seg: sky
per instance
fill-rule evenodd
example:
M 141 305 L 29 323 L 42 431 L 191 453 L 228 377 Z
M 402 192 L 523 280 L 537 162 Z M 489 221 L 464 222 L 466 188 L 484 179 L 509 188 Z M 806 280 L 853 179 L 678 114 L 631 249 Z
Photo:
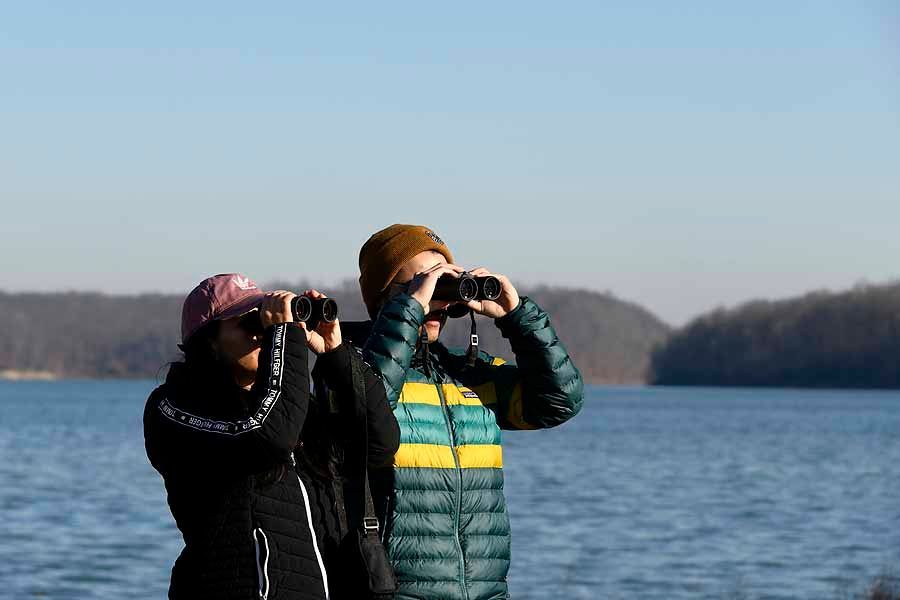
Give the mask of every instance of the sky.
M 608 291 L 642 305 L 676 326 L 715 307 L 900 278 L 900 2 L 885 1 L 360 3 L 102 2 L 5 2 L 0 9 L 0 291 L 100 290 L 112 293 L 185 292 L 211 273 L 240 271 L 259 281 L 304 279 L 328 285 L 357 275 L 357 251 L 371 233 L 394 222 L 427 224 L 449 243 L 462 267 L 485 266 L 524 286 L 544 283 Z

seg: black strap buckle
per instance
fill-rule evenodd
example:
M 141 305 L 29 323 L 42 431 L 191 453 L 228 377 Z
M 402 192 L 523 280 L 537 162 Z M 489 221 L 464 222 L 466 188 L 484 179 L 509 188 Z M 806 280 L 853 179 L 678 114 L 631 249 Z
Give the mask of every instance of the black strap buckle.
M 367 532 L 374 530 L 376 532 L 379 528 L 379 520 L 375 517 L 365 517 L 363 520 L 363 529 Z

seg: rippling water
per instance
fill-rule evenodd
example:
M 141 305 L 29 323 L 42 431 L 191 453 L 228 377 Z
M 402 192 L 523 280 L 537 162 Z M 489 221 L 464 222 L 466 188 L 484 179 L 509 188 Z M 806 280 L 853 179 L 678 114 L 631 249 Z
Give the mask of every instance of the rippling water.
M 515 600 L 630 598 L 833 599 L 888 569 L 900 569 L 900 392 L 626 388 L 593 387 L 580 417 L 553 431 L 506 433 L 504 455 L 514 540 L 510 588 Z M 77 382 L 0 382 L 0 598 L 165 598 L 172 562 L 182 547 L 167 507 L 162 482 L 145 460 L 140 414 L 153 382 Z

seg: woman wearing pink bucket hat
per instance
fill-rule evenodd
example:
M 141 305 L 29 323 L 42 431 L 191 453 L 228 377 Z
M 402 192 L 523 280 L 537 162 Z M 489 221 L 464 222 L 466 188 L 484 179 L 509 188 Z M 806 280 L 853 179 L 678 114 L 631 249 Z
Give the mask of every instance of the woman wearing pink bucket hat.
M 367 470 L 390 465 L 399 443 L 399 429 L 384 395 L 383 384 L 342 339 L 339 321 L 322 322 L 311 332 L 304 323 L 295 323 L 290 307 L 293 292 L 281 291 L 265 293 L 251 280 L 239 274 L 221 274 L 202 281 L 185 299 L 182 316 L 182 362 L 172 364 L 164 384 L 151 393 L 143 413 L 147 456 L 165 481 L 170 509 L 186 543 L 173 568 L 169 598 L 268 599 L 296 598 L 337 600 L 357 596 L 368 585 L 353 532 L 367 528 L 360 487 L 367 486 Z M 309 349 L 318 355 L 313 375 L 317 395 L 310 394 Z M 303 294 L 315 299 L 325 297 L 313 289 Z

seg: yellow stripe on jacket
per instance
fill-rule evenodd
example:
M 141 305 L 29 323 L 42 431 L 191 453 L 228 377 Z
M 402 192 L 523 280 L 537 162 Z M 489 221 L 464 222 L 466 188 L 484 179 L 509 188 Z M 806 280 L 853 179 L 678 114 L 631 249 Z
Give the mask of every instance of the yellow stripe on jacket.
M 406 382 L 403 386 L 397 402 L 409 404 L 423 404 L 437 406 L 441 405 L 440 396 L 435 384 L 429 383 Z M 451 383 L 441 385 L 441 390 L 444 396 L 445 401 L 448 406 L 460 405 L 475 406 L 490 404 L 482 399 L 470 388 Z
M 521 382 L 517 382 L 513 387 L 507 402 L 505 418 L 508 423 L 513 427 L 520 430 L 534 430 L 538 428 L 526 422 L 524 418 L 524 411 Z M 474 390 L 480 398 L 482 403 L 487 406 L 498 403 L 497 390 L 494 382 L 490 381 L 481 385 L 475 386 Z M 503 358 L 495 357 L 492 361 L 492 366 L 501 366 L 507 362 Z
M 451 469 L 456 467 L 452 447 L 436 444 L 410 444 L 402 443 L 395 455 L 394 462 L 394 467 L 401 468 L 440 468 Z M 464 445 L 456 448 L 456 454 L 461 468 L 502 468 L 502 446 L 491 444 L 485 445 Z

